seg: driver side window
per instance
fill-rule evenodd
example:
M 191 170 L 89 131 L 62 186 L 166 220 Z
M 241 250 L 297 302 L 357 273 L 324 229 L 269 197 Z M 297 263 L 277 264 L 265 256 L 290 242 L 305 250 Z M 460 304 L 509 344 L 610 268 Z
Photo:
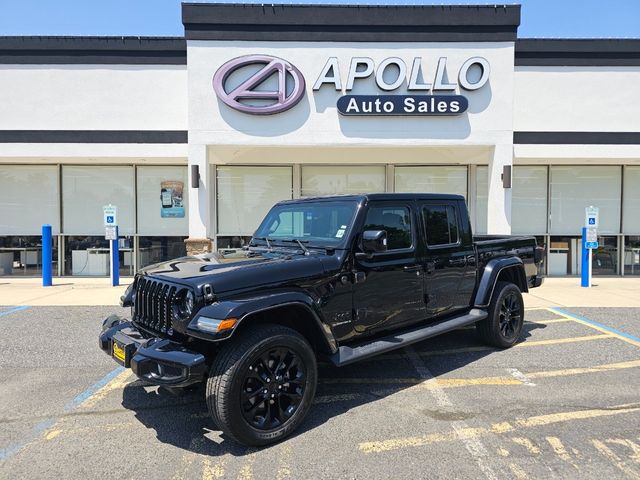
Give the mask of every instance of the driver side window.
M 365 222 L 364 230 L 385 230 L 387 234 L 388 250 L 393 250 L 409 248 L 412 246 L 411 217 L 409 208 L 400 206 L 374 206 L 369 208 Z

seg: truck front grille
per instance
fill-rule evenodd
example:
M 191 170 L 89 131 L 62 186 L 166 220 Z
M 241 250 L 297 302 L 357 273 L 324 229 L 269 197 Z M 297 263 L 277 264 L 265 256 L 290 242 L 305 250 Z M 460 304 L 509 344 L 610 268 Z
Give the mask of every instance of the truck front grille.
M 169 335 L 173 335 L 172 318 L 173 307 L 178 291 L 178 287 L 169 283 L 142 277 L 137 278 L 135 290 L 135 297 L 133 315 L 133 320 L 151 330 Z

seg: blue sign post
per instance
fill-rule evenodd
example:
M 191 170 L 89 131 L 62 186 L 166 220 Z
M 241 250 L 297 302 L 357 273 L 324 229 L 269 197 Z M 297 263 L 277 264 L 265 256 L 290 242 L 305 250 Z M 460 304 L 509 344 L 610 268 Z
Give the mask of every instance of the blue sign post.
M 103 207 L 104 222 L 105 230 L 105 239 L 110 241 L 110 275 L 112 283 L 112 286 L 119 286 L 119 258 L 118 235 L 117 207 L 110 204 Z
M 119 286 L 119 256 L 118 233 L 118 228 L 119 227 L 115 226 L 116 233 L 115 238 L 111 240 L 111 255 L 112 276 L 111 274 L 112 282 L 112 286 Z
M 581 274 L 581 287 L 590 287 L 591 274 L 590 269 L 591 250 L 587 246 L 587 227 L 582 227 L 582 251 Z
M 42 283 L 43 287 L 52 286 L 52 227 L 48 224 L 44 224 L 42 227 Z

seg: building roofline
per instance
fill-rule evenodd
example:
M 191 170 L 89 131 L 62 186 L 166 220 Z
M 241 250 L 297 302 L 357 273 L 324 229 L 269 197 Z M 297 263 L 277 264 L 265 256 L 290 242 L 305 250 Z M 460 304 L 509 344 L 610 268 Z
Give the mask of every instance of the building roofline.
M 186 40 L 181 37 L 145 37 L 123 36 L 0 36 L 0 64 L 148 64 L 171 65 L 186 65 Z
M 520 19 L 520 5 L 515 5 L 451 5 L 349 5 L 311 4 L 307 5 L 285 4 L 262 5 L 258 4 L 194 3 L 182 3 L 182 17 L 186 40 L 306 41 L 386 42 L 415 41 L 445 41 L 449 42 L 474 41 L 515 41 Z
M 640 39 L 525 39 L 517 39 L 515 46 L 515 66 L 640 66 Z

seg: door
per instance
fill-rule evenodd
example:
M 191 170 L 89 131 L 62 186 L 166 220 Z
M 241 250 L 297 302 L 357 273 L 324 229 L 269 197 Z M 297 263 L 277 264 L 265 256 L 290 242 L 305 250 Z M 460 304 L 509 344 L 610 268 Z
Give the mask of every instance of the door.
M 359 254 L 354 261 L 354 276 L 356 280 L 354 289 L 355 330 L 359 333 L 371 333 L 417 322 L 425 318 L 426 312 L 423 296 L 423 275 L 416 257 L 417 232 L 416 225 L 416 216 L 412 210 L 413 204 L 409 202 L 373 202 L 368 209 L 363 227 L 360 233 L 367 230 L 385 230 L 387 234 L 387 251 L 371 255 L 366 258 Z
M 433 318 L 469 307 L 471 297 L 475 283 L 475 255 L 470 230 L 459 212 L 458 202 L 454 201 L 425 201 L 420 203 L 421 224 L 426 246 L 420 262 L 425 270 L 425 296 L 427 316 Z

